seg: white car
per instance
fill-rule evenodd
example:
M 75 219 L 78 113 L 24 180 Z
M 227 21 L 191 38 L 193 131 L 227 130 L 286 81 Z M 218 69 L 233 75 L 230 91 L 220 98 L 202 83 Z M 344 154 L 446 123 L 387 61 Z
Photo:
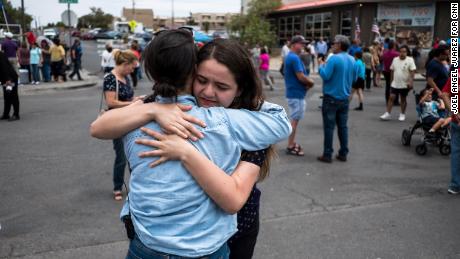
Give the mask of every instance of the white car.
M 43 35 L 49 39 L 54 39 L 57 35 L 56 30 L 54 29 L 44 29 L 43 34 Z

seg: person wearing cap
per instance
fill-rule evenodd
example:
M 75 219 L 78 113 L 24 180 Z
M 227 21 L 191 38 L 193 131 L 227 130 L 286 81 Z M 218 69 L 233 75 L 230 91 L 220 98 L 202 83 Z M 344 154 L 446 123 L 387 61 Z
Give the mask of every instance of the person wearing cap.
M 7 32 L 3 34 L 6 38 L 2 44 L 1 45 L 1 49 L 4 53 L 6 57 L 16 71 L 17 71 L 18 67 L 18 61 L 17 57 L 18 45 L 12 40 L 13 36 L 12 32 Z
M 358 68 L 353 57 L 347 53 L 350 43 L 348 37 L 341 35 L 336 35 L 334 41 L 332 48 L 334 55 L 329 58 L 326 63 L 323 59 L 319 59 L 319 73 L 323 81 L 323 97 L 322 108 L 324 139 L 324 148 L 322 156 L 318 157 L 319 161 L 328 163 L 332 163 L 333 145 L 333 136 L 335 125 L 337 123 L 340 145 L 340 149 L 336 157 L 339 161 L 346 162 L 348 153 L 348 130 L 347 125 L 349 106 L 349 98 L 352 86 L 358 77 Z
M 305 46 L 307 42 L 303 36 L 297 35 L 291 39 L 290 51 L 286 57 L 284 63 L 284 77 L 286 89 L 286 96 L 289 108 L 290 116 L 290 120 L 292 127 L 292 132 L 289 137 L 287 151 L 286 149 L 287 154 L 299 156 L 303 156 L 304 152 L 301 146 L 295 142 L 296 131 L 298 123 L 304 116 L 306 105 L 305 97 L 308 89 L 312 88 L 315 82 L 306 76 L 306 69 L 299 56 L 302 50 Z

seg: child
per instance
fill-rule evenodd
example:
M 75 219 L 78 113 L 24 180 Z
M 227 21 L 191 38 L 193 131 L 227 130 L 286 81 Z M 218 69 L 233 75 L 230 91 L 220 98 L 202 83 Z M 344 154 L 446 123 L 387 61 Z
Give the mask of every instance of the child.
M 433 125 L 429 131 L 429 136 L 433 136 L 436 131 L 440 128 L 445 126 L 449 124 L 451 120 L 450 118 L 445 119 L 440 117 L 438 111 L 446 108 L 442 100 L 437 101 L 433 101 L 432 98 L 433 88 L 428 89 L 424 89 L 421 93 L 422 97 L 419 103 L 421 109 L 421 113 L 422 123 L 430 125 Z
M 354 109 L 354 110 L 361 111 L 363 110 L 363 92 L 365 81 L 365 65 L 363 61 L 362 60 L 362 52 L 356 52 L 354 56 L 356 60 L 356 65 L 355 69 L 357 70 L 358 77 L 357 81 L 353 83 L 352 89 L 352 93 L 349 98 L 350 98 L 350 103 L 352 99 L 354 94 L 357 93 L 359 101 L 359 106 Z

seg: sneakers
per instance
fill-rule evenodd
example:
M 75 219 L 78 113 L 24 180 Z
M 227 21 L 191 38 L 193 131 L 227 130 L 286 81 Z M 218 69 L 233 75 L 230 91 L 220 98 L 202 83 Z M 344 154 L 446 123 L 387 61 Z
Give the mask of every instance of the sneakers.
M 448 193 L 454 195 L 456 195 L 460 193 L 460 188 L 454 187 L 449 187 L 448 189 Z
M 402 122 L 405 121 L 405 114 L 400 114 L 398 120 Z
M 387 112 L 384 113 L 384 114 L 380 116 L 380 119 L 386 121 L 391 119 L 391 114 Z

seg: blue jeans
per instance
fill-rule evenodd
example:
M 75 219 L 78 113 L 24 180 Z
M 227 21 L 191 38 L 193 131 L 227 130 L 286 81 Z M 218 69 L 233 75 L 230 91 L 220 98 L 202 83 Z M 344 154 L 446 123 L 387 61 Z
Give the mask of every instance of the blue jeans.
M 324 147 L 323 156 L 328 158 L 332 158 L 333 148 L 333 136 L 335 125 L 337 123 L 338 131 L 338 135 L 340 144 L 339 156 L 347 156 L 348 152 L 348 130 L 347 123 L 348 117 L 349 103 L 348 99 L 344 100 L 339 100 L 332 97 L 328 95 L 324 95 L 323 99 L 322 110 L 323 121 L 324 139 Z
M 39 69 L 38 64 L 31 64 L 32 76 L 32 81 L 39 82 L 40 80 Z
M 113 146 L 115 153 L 115 158 L 113 172 L 113 177 L 114 191 L 121 190 L 124 182 L 124 174 L 126 163 L 122 138 L 118 138 L 113 140 Z
M 188 257 L 177 256 L 164 253 L 153 250 L 145 246 L 139 239 L 136 234 L 134 239 L 130 241 L 129 249 L 127 254 L 126 259 L 187 259 Z M 229 248 L 225 243 L 221 248 L 212 254 L 201 257 L 199 258 L 206 259 L 228 259 L 229 255 Z
M 452 122 L 451 125 L 451 176 L 451 180 L 450 187 L 456 188 L 460 188 L 460 126 L 457 124 Z
M 43 63 L 42 68 L 42 73 L 43 79 L 46 83 L 47 82 L 51 81 L 51 73 L 50 64 L 48 63 Z

